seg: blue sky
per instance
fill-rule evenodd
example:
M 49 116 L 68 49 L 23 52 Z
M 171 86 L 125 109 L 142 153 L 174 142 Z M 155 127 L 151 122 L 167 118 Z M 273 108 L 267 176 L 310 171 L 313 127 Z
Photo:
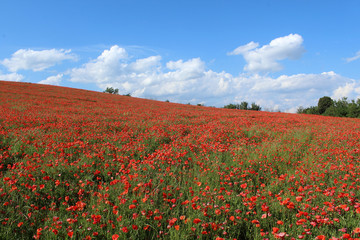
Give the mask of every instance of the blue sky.
M 355 99 L 360 96 L 360 21 L 358 15 L 360 2 L 355 0 L 339 1 L 276 0 L 228 1 L 186 1 L 143 1 L 137 0 L 115 1 L 75 1 L 5 0 L 0 3 L 0 80 L 31 82 L 103 91 L 109 85 L 120 89 L 120 93 L 130 93 L 134 96 L 154 99 L 221 107 L 226 104 L 244 101 L 259 103 L 264 109 L 294 112 L 298 106 L 316 105 L 319 98 L 326 95 L 337 99 L 343 97 Z

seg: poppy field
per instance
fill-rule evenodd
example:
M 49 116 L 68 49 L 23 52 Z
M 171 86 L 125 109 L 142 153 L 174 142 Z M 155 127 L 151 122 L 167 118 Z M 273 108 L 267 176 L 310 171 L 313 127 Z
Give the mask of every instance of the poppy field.
M 26 83 L 0 82 L 0 239 L 41 239 L 264 239 L 360 239 L 360 119 L 236 110 L 178 104 L 83 90 Z

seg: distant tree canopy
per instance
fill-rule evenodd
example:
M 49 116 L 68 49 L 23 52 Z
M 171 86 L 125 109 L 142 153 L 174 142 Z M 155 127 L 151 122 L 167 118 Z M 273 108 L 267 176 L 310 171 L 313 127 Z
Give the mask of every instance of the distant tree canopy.
M 260 111 L 261 109 L 262 108 L 258 105 L 254 103 L 253 102 L 249 108 L 249 106 L 248 102 L 244 101 L 239 104 L 235 104 L 231 103 L 227 105 L 226 105 L 223 107 L 227 109 L 231 109 L 248 110 L 253 110 Z
M 333 100 L 329 97 L 325 96 L 321 98 L 320 98 L 318 102 L 318 106 L 313 106 L 306 108 L 300 107 L 297 109 L 297 113 L 304 114 L 315 114 L 327 116 L 343 117 L 360 118 L 360 99 L 348 101 L 346 97 L 343 98 L 338 100 Z
M 261 111 L 261 109 L 260 105 L 258 105 L 254 103 L 252 103 L 251 106 L 251 108 L 247 110 L 250 110 Z
M 321 114 L 325 113 L 326 110 L 334 104 L 332 99 L 329 97 L 327 96 L 323 96 L 325 97 L 320 98 L 318 102 L 318 110 L 319 114 Z
M 104 93 L 117 94 L 119 93 L 119 89 L 118 88 L 114 89 L 113 87 L 107 87 L 105 91 L 104 92 Z

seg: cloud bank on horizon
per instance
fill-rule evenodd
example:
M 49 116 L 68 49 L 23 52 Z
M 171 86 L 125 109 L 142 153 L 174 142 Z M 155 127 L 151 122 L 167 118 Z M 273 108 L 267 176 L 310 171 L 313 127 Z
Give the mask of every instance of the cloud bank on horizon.
M 221 107 L 230 103 L 237 103 L 242 101 L 255 102 L 265 109 L 293 112 L 300 106 L 314 105 L 314 101 L 325 95 L 338 99 L 344 97 L 355 99 L 360 96 L 360 81 L 342 76 L 332 71 L 320 73 L 287 75 L 281 75 L 277 77 L 271 77 L 270 74 L 284 69 L 281 61 L 288 60 L 297 61 L 305 53 L 304 40 L 299 34 L 291 34 L 274 39 L 268 44 L 262 46 L 258 43 L 252 41 L 227 53 L 232 58 L 241 55 L 246 63 L 239 75 L 235 76 L 225 71 L 217 72 L 210 69 L 200 57 L 196 58 L 173 60 L 163 63 L 162 56 L 156 55 L 143 58 L 131 57 L 126 49 L 116 45 L 104 50 L 98 57 L 89 61 L 61 72 L 57 71 L 54 67 L 66 61 L 75 64 L 81 56 L 74 54 L 71 50 L 57 49 L 42 50 L 20 49 L 7 58 L 0 62 L 10 73 L 0 73 L 0 79 L 11 81 L 22 81 L 27 79 L 25 71 L 42 72 L 49 72 L 53 74 L 38 82 L 42 84 L 62 85 L 66 86 L 67 81 L 84 84 L 94 84 L 101 90 L 110 87 L 119 88 L 119 93 L 131 93 L 132 96 L 184 103 L 202 103 L 209 106 Z M 359 51 L 353 57 L 345 59 L 348 62 L 354 61 L 360 58 Z

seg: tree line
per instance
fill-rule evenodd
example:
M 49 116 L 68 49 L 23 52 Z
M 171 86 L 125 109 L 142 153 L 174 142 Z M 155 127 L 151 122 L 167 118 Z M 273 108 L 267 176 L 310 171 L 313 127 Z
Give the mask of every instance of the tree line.
M 103 91 L 104 93 L 117 94 L 115 95 L 119 94 L 119 90 L 118 88 L 114 89 L 113 87 L 107 87 L 105 91 Z M 127 94 L 122 94 L 125 96 L 131 96 L 131 94 L 129 93 Z
M 342 97 L 344 98 L 338 100 L 334 100 L 327 96 L 323 96 L 325 97 L 320 98 L 317 106 L 311 106 L 307 108 L 300 107 L 297 109 L 297 113 L 302 114 L 314 114 L 328 116 L 341 117 L 360 118 L 360 99 L 348 101 L 347 97 Z
M 360 118 L 360 98 L 355 101 L 355 100 L 348 101 L 347 97 L 337 100 L 333 100 L 331 97 L 325 96 L 318 100 L 317 106 L 312 106 L 305 108 L 301 106 L 297 109 L 297 114 L 312 114 L 328 116 L 341 117 Z M 250 104 L 244 101 L 239 104 L 231 103 L 223 107 L 227 109 L 250 110 L 261 111 L 261 107 L 254 102 Z M 119 88 L 107 87 L 104 93 L 119 94 Z M 124 96 L 132 96 L 129 92 L 128 94 L 124 94 Z M 203 106 L 202 104 L 198 104 L 198 106 Z M 167 99 L 166 102 L 170 102 Z
M 227 105 L 224 106 L 224 108 L 228 109 L 232 109 L 247 110 L 251 110 L 260 111 L 261 109 L 262 108 L 258 105 L 254 103 L 251 103 L 251 106 L 249 106 L 248 102 L 244 101 L 239 104 L 235 104 L 231 103 Z
M 229 109 L 250 110 L 260 111 L 261 107 L 253 102 L 250 107 L 249 102 L 244 101 L 239 104 L 235 104 L 231 103 L 227 105 L 224 106 L 224 108 Z M 104 93 L 117 94 L 115 95 L 119 94 L 119 90 L 118 88 L 108 87 L 103 91 Z M 131 96 L 131 94 L 129 92 L 128 94 L 124 94 L 124 96 Z M 203 104 L 197 104 L 197 106 L 203 106 Z M 169 102 L 169 100 L 166 100 L 166 102 Z M 188 104 L 190 104 L 189 102 Z

